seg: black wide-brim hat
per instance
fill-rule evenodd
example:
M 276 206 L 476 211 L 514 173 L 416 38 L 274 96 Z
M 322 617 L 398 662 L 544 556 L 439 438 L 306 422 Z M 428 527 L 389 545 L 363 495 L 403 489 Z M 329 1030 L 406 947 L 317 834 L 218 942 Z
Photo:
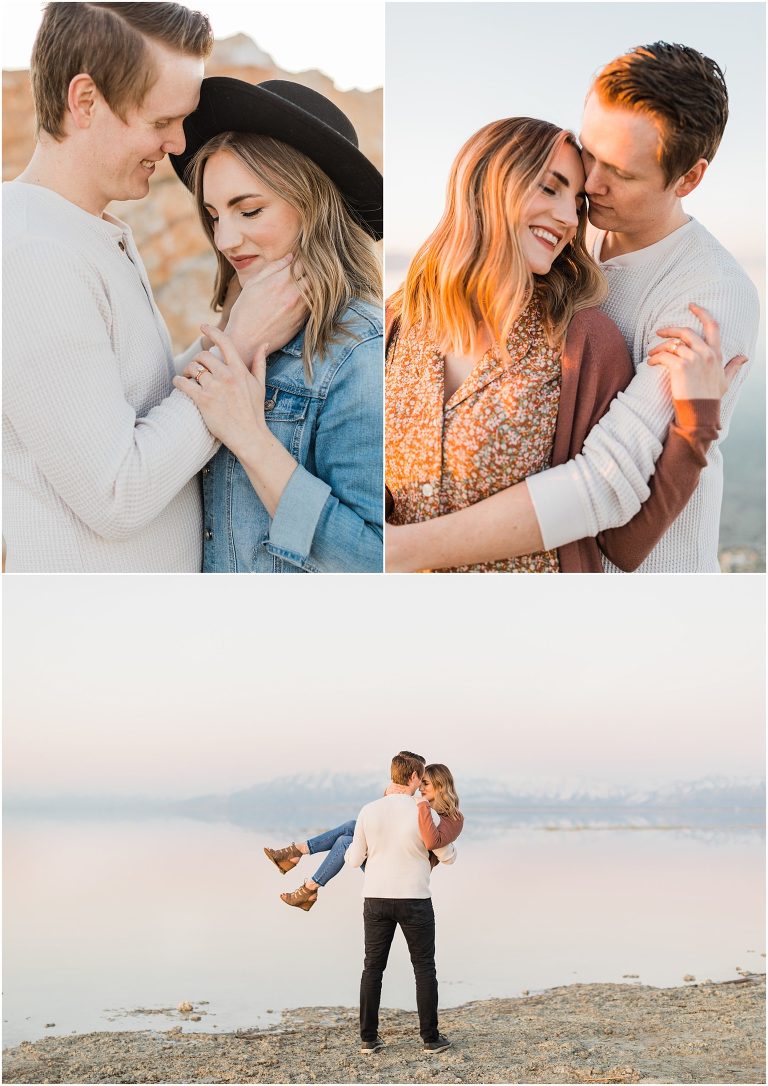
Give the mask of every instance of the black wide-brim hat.
M 222 132 L 251 133 L 273 137 L 299 150 L 316 163 L 337 186 L 360 225 L 378 241 L 383 235 L 383 181 L 378 169 L 359 151 L 356 131 L 346 115 L 325 96 L 300 84 L 282 80 L 269 80 L 257 85 L 229 77 L 211 77 L 203 80 L 198 108 L 184 120 L 186 147 L 182 154 L 169 156 L 174 170 L 187 187 L 191 188 L 186 171 L 196 152 L 209 140 Z

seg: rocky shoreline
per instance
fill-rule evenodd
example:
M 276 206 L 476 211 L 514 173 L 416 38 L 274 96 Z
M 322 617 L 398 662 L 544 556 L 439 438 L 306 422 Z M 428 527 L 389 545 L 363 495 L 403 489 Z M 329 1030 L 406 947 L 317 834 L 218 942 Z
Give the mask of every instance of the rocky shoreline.
M 662 989 L 638 985 L 602 984 L 572 985 L 521 998 L 480 1001 L 441 1011 L 441 1028 L 454 1045 L 439 1055 L 426 1055 L 420 1046 L 414 1012 L 383 1010 L 380 1031 L 387 1047 L 373 1057 L 359 1054 L 356 1008 L 306 1008 L 286 1012 L 280 1025 L 267 1029 L 233 1033 L 183 1033 L 183 1026 L 162 1032 L 106 1032 L 48 1038 L 19 1045 L 4 1052 L 3 1077 L 6 1082 L 47 1083 L 307 1083 L 311 1082 L 570 1083 L 761 1083 L 765 1081 L 765 976 L 750 975 L 736 981 Z

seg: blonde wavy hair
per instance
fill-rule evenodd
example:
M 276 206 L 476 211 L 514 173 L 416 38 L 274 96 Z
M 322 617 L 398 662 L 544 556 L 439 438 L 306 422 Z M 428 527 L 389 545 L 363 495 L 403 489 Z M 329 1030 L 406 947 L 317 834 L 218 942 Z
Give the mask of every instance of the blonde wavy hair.
M 459 798 L 457 794 L 453 777 L 449 769 L 444 764 L 433 763 L 425 766 L 424 775 L 435 790 L 434 809 L 440 815 L 456 818 L 460 814 L 459 807 Z
M 310 158 L 280 140 L 258 134 L 225 132 L 214 137 L 198 150 L 189 167 L 199 218 L 216 254 L 218 266 L 212 302 L 215 311 L 220 311 L 234 272 L 232 265 L 214 245 L 214 224 L 204 206 L 203 181 L 205 163 L 217 151 L 227 151 L 235 157 L 272 191 L 286 201 L 299 213 L 301 224 L 299 236 L 293 247 L 294 258 L 291 270 L 310 311 L 304 330 L 302 357 L 306 381 L 311 384 L 313 376 L 313 359 L 322 357 L 346 330 L 340 318 L 353 298 L 380 303 L 382 295 L 380 264 L 374 241 L 353 216 L 335 184 Z M 297 280 L 296 268 L 301 268 L 302 278 Z
M 578 148 L 574 135 L 548 122 L 525 117 L 501 119 L 485 126 L 467 140 L 454 161 L 447 186 L 446 206 L 439 224 L 413 257 L 403 285 L 389 300 L 387 305 L 403 330 L 420 323 L 443 350 L 473 356 L 478 350 L 479 326 L 485 325 L 492 339 L 506 356 L 510 329 L 535 294 L 541 299 L 546 333 L 552 347 L 560 343 L 575 312 L 599 304 L 608 293 L 605 279 L 585 247 L 586 207 L 581 207 L 576 237 L 559 254 L 546 276 L 534 275 L 529 268 L 521 244 L 518 229 L 525 206 L 540 183 L 553 156 L 566 143 Z

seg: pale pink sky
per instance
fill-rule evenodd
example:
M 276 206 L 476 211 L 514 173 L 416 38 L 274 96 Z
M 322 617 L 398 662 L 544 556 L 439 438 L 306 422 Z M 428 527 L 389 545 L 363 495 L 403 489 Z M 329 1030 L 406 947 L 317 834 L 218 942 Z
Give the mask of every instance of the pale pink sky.
M 759 777 L 763 769 L 763 586 L 756 577 L 433 577 L 329 576 L 319 578 L 233 577 L 5 577 L 4 582 L 5 785 L 10 794 L 100 792 L 175 796 L 232 790 L 289 773 L 386 772 L 392 752 L 404 746 L 460 768 L 463 775 L 524 782 L 631 785 L 689 779 L 710 774 Z

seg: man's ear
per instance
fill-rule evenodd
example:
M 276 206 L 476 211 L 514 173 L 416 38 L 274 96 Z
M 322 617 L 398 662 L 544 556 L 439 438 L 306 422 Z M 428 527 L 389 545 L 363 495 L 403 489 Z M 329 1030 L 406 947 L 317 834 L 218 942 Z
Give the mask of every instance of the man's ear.
M 82 73 L 74 77 L 69 83 L 67 102 L 67 109 L 76 127 L 82 129 L 90 127 L 93 117 L 98 90 L 90 75 Z
M 697 161 L 692 168 L 685 173 L 678 181 L 675 186 L 675 195 L 679 198 L 685 197 L 695 190 L 701 181 L 708 166 L 708 161 L 702 158 Z

